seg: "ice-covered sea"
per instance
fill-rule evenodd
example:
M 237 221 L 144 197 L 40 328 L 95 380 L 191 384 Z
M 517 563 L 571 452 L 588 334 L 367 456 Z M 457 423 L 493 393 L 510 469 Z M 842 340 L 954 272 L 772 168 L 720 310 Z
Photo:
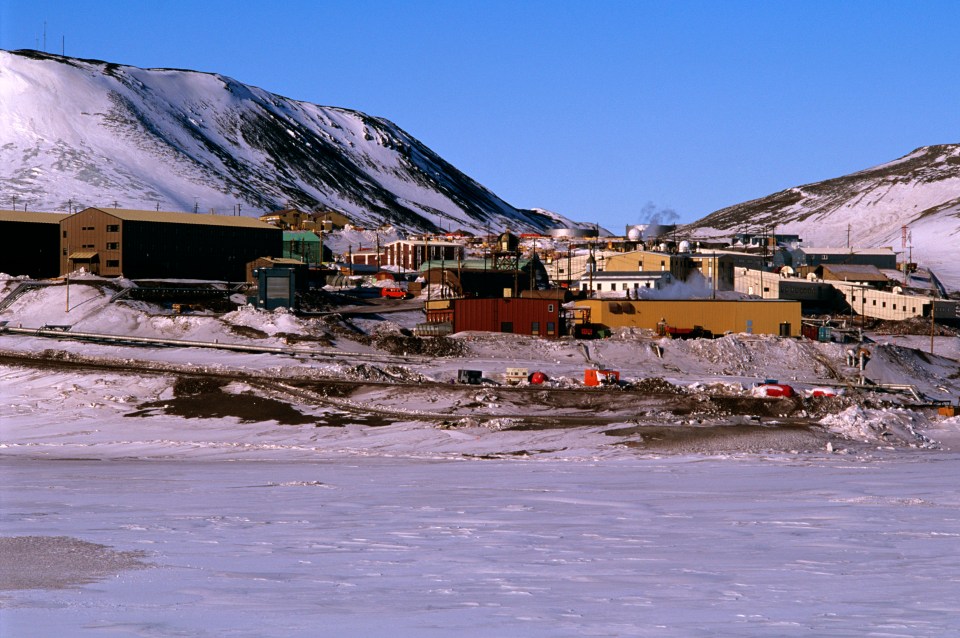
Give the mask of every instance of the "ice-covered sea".
M 124 552 L 140 550 L 147 569 L 122 569 L 99 581 L 57 589 L 40 588 L 0 591 L 0 636 L 935 636 L 960 635 L 960 463 L 953 452 L 902 449 L 869 456 L 683 457 L 587 460 L 437 460 L 359 456 L 279 459 L 173 458 L 165 460 L 1 457 L 4 537 L 70 537 Z M 64 564 L 84 558 L 80 547 L 62 552 Z M 16 567 L 43 573 L 49 566 L 26 562 Z

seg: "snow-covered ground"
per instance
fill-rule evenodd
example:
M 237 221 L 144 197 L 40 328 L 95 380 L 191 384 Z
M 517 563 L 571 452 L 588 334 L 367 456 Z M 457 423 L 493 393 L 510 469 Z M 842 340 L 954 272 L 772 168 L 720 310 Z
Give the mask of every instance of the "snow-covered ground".
M 844 367 L 845 346 L 734 335 L 711 341 L 662 341 L 631 331 L 602 342 L 543 341 L 519 336 L 459 335 L 465 357 L 387 355 L 372 339 L 361 339 L 318 319 L 243 309 L 224 315 L 173 315 L 141 303 L 109 303 L 110 292 L 94 280 L 72 283 L 68 313 L 65 285 L 32 290 L 0 314 L 11 325 L 71 324 L 78 331 L 291 347 L 290 354 L 258 354 L 194 348 L 136 348 L 0 333 L 0 635 L 257 636 L 602 636 L 829 635 L 940 636 L 960 634 L 960 584 L 955 547 L 960 537 L 960 501 L 953 486 L 960 474 L 960 419 L 913 406 L 909 397 L 849 401 L 820 416 L 804 403 L 804 434 L 767 449 L 708 438 L 692 454 L 642 446 L 652 427 L 689 433 L 753 427 L 743 416 L 718 414 L 708 419 L 652 410 L 641 393 L 573 394 L 511 394 L 495 385 L 457 393 L 448 383 L 460 368 L 480 369 L 494 379 L 509 365 L 543 369 L 558 387 L 578 383 L 590 361 L 619 369 L 628 380 L 660 379 L 687 389 L 698 403 L 704 387 L 739 398 L 755 380 L 774 376 L 803 390 L 822 386 Z M 960 395 L 957 339 L 940 338 L 929 355 L 929 338 L 893 337 L 894 345 L 874 345 L 865 373 L 947 398 Z M 292 405 L 304 419 L 199 415 L 205 406 L 178 413 L 182 400 L 219 394 L 256 412 L 269 400 Z M 331 381 L 327 402 L 263 395 L 264 382 Z M 352 319 L 352 325 L 369 334 L 397 334 L 420 319 L 415 312 Z M 349 397 L 331 383 L 372 376 L 403 378 L 398 386 L 361 386 Z M 184 379 L 223 375 L 216 393 L 189 395 Z M 544 419 L 562 413 L 563 427 L 515 428 L 526 419 Z M 595 397 L 597 407 L 583 412 L 563 402 Z M 289 334 L 310 334 L 324 343 L 286 343 Z M 341 356 L 304 356 L 311 349 L 341 352 Z M 363 410 L 390 416 L 373 425 Z M 635 415 L 622 405 L 637 399 Z

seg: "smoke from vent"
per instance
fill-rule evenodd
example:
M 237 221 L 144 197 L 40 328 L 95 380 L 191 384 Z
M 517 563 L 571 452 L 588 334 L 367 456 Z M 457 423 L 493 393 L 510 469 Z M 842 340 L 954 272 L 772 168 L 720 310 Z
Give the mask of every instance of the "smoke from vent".
M 640 218 L 645 225 L 643 232 L 643 239 L 648 240 L 655 239 L 663 233 L 665 228 L 675 226 L 680 218 L 679 214 L 673 209 L 668 207 L 662 208 L 658 208 L 653 202 L 649 202 L 641 209 Z

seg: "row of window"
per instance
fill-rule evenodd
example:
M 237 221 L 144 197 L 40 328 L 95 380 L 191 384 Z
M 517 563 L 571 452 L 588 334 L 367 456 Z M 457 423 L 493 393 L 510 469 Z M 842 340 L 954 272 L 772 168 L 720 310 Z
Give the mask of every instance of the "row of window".
M 881 308 L 886 308 L 887 304 L 887 301 L 881 301 Z M 856 295 L 851 295 L 851 303 L 856 302 Z M 877 306 L 877 300 L 872 298 L 872 306 Z M 897 310 L 897 304 L 896 303 L 892 304 L 892 310 Z M 912 307 L 910 311 L 916 314 L 916 307 Z M 905 304 L 901 309 L 906 310 Z M 866 301 L 863 298 L 862 302 Z
M 119 242 L 107 242 L 105 250 L 119 250 Z M 83 244 L 79 247 L 82 249 L 93 249 L 97 248 L 95 244 Z M 63 255 L 67 255 L 67 248 L 62 248 Z
M 622 285 L 621 290 L 627 291 L 631 288 L 630 283 L 624 282 Z M 601 282 L 594 284 L 597 291 L 603 291 L 603 285 Z M 615 282 L 610 284 L 610 291 L 617 291 L 617 285 Z M 645 288 L 652 288 L 655 286 L 650 282 L 646 282 L 643 286 Z M 586 291 L 590 288 L 588 283 L 582 283 L 582 290 Z M 634 289 L 638 289 L 641 287 L 638 282 L 633 282 L 632 287 Z
M 107 232 L 119 232 L 121 227 L 117 224 L 110 224 L 105 227 Z M 96 230 L 96 226 L 83 226 L 80 231 L 92 231 Z M 63 238 L 67 238 L 67 232 L 65 229 L 62 233 Z
M 551 336 L 556 334 L 556 322 L 546 322 L 546 335 Z M 513 333 L 513 322 L 501 322 L 501 332 L 508 333 Z M 540 322 L 535 321 L 531 323 L 531 329 L 530 334 L 536 336 L 540 335 Z

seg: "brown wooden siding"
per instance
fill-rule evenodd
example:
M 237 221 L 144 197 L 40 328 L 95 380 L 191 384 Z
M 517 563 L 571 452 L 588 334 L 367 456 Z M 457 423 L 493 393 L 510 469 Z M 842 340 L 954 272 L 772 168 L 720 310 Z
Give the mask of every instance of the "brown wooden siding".
M 60 223 L 60 273 L 64 274 L 82 265 L 103 276 L 124 276 L 130 278 L 181 278 L 238 281 L 245 281 L 245 264 L 259 257 L 279 257 L 282 253 L 282 230 L 270 226 L 257 227 L 122 219 L 98 209 L 90 208 L 68 217 Z M 70 260 L 71 254 L 96 252 L 96 262 Z

